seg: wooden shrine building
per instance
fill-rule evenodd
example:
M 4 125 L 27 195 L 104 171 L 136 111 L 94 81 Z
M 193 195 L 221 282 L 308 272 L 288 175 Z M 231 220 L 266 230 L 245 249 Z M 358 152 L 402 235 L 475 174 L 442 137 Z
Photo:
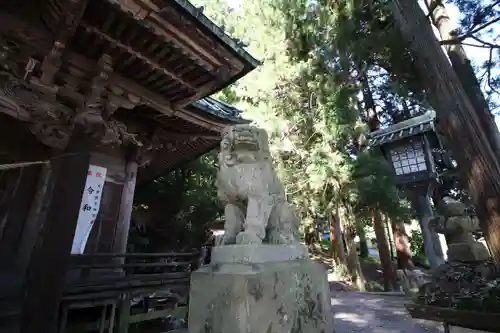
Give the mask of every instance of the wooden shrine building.
M 218 144 L 222 127 L 241 121 L 236 109 L 208 96 L 234 82 L 259 65 L 241 46 L 239 41 L 231 38 L 186 0 L 0 0 L 0 312 L 0 332 L 43 333 L 66 332 L 68 310 L 102 306 L 103 310 L 98 327 L 88 332 L 127 332 L 130 321 L 127 314 L 131 298 L 143 293 L 157 290 L 168 282 L 184 284 L 188 278 L 185 271 L 169 270 L 136 279 L 126 279 L 141 254 L 125 255 L 135 184 L 152 180 L 159 175 L 209 150 Z M 109 278 L 107 284 L 94 279 L 97 273 Z M 81 230 L 81 220 L 91 226 L 86 234 Z M 99 262 L 89 262 L 90 254 L 99 254 Z M 174 253 L 155 256 L 175 257 Z M 155 266 L 142 260 L 144 267 Z

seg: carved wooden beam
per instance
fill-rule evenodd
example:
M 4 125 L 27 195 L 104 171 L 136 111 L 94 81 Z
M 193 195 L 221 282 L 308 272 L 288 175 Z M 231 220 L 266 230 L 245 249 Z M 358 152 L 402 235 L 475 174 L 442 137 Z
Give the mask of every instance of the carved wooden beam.
M 66 106 L 60 103 L 51 95 L 44 94 L 22 79 L 14 76 L 3 73 L 0 77 L 0 111 L 17 119 L 28 123 L 31 132 L 43 143 L 54 148 L 63 149 L 68 142 L 71 129 L 68 125 L 67 115 L 72 115 L 72 110 Z
M 116 86 L 129 94 L 137 96 L 142 101 L 138 104 L 145 104 L 158 111 L 165 116 L 177 116 L 183 119 L 196 124 L 213 131 L 219 132 L 226 126 L 215 121 L 203 118 L 203 117 L 192 113 L 184 109 L 174 109 L 169 101 L 164 98 L 160 95 L 153 92 L 136 83 L 121 76 L 114 72 L 109 73 L 109 82 L 111 86 Z M 93 62 L 75 53 L 68 53 L 67 56 L 69 62 L 73 65 L 87 71 L 92 71 Z
M 145 143 L 142 147 L 137 147 L 136 153 L 138 158 L 138 162 L 140 166 L 144 166 L 148 165 L 160 149 L 164 148 L 164 143 L 159 134 L 159 130 L 158 128 L 152 132 L 147 138 L 142 138 Z
M 87 95 L 83 107 L 77 114 L 74 119 L 74 123 L 82 126 L 89 132 L 95 133 L 97 135 L 103 135 L 105 132 L 105 122 L 103 118 L 104 109 L 106 104 L 105 96 L 109 83 L 109 76 L 112 71 L 112 60 L 110 56 L 105 54 L 99 60 L 96 67 L 97 72 L 92 80 L 92 84 L 90 90 Z
M 64 48 L 64 43 L 56 40 L 53 45 L 52 49 L 48 55 L 44 59 L 42 63 L 41 68 L 42 74 L 40 80 L 41 85 L 48 87 L 52 87 L 56 73 L 60 70 L 61 66 L 61 56 L 63 52 Z M 54 93 L 57 91 L 53 91 Z
M 107 35 L 96 28 L 87 24 L 83 23 L 80 25 L 88 32 L 94 34 L 103 39 L 106 40 L 114 46 L 130 54 L 134 57 L 141 60 L 150 66 L 154 69 L 163 73 L 168 76 L 172 79 L 193 90 L 198 90 L 195 86 L 181 78 L 174 73 L 166 69 L 159 64 L 138 52 L 131 47 L 126 45 L 119 41 Z
M 104 114 L 105 119 L 109 119 L 119 108 L 132 109 L 136 106 L 141 102 L 140 98 L 134 95 L 129 94 L 122 89 L 116 86 L 111 85 L 109 88 L 107 103 L 105 107 L 105 116 Z
M 57 25 L 57 34 L 51 50 L 49 54 L 44 59 L 41 66 L 42 74 L 40 80 L 43 85 L 48 86 L 52 86 L 56 74 L 59 70 L 61 66 L 61 57 L 68 41 L 72 38 L 80 22 L 89 0 L 68 0 L 61 14 L 61 16 Z

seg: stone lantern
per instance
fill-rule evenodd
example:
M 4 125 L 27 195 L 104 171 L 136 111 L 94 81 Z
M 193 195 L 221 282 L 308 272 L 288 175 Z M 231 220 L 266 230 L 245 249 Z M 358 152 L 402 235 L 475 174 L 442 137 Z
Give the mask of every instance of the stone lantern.
M 427 257 L 432 268 L 437 267 L 444 262 L 444 252 L 441 246 L 446 244 L 439 240 L 439 235 L 429 229 L 428 222 L 434 215 L 430 201 L 430 193 L 438 183 L 440 170 L 453 168 L 452 162 L 443 148 L 441 138 L 435 129 L 436 116 L 434 110 L 419 116 L 406 120 L 386 128 L 377 130 L 370 133 L 370 146 L 380 149 L 392 168 L 395 183 L 412 201 L 419 215 L 426 253 Z

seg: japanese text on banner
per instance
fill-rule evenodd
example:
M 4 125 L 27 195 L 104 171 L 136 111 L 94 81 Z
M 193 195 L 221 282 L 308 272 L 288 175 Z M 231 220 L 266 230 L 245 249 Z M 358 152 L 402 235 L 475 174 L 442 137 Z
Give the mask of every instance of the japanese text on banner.
M 107 169 L 103 167 L 92 165 L 90 165 L 89 168 L 81 202 L 79 215 L 71 252 L 71 254 L 83 254 L 89 237 L 93 227 L 99 211 L 100 203 L 105 180 L 106 178 Z

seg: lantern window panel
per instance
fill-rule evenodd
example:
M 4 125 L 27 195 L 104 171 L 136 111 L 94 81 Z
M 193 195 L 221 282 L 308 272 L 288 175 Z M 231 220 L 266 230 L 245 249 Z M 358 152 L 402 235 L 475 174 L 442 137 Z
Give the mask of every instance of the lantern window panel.
M 401 175 L 413 173 L 427 170 L 427 167 L 425 158 L 425 154 L 422 143 L 417 142 L 413 144 L 409 144 L 395 148 L 390 151 L 391 158 L 395 171 L 396 175 Z

